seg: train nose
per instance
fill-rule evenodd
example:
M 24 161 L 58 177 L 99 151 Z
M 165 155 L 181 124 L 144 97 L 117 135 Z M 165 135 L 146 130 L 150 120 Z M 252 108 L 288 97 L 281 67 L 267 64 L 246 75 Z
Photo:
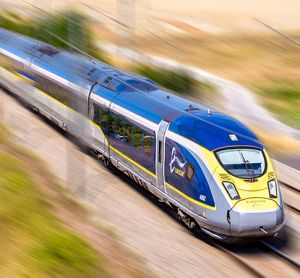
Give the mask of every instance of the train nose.
M 231 235 L 240 237 L 247 236 L 270 236 L 274 234 L 280 230 L 283 224 L 284 213 L 283 208 L 278 205 L 274 200 L 269 199 L 253 198 L 239 201 L 228 213 L 228 220 L 230 223 Z

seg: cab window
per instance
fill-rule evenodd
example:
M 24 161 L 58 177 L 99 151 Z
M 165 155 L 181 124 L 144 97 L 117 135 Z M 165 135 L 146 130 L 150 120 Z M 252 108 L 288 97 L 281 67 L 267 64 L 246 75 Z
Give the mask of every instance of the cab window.
M 242 178 L 255 178 L 259 177 L 263 175 L 266 169 L 266 160 L 262 150 L 253 148 L 228 148 L 216 152 L 216 155 L 220 163 L 225 170 L 231 174 L 237 177 Z

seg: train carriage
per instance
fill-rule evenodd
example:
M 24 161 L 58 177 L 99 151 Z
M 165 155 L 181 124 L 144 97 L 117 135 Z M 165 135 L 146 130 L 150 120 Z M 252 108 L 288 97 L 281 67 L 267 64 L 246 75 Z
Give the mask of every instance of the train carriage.
M 73 53 L 69 53 L 32 39 L 0 29 L 0 83 L 28 104 L 36 111 L 44 115 L 96 151 L 106 164 L 112 164 L 177 211 L 180 218 L 190 229 L 199 228 L 218 239 L 237 238 L 258 238 L 272 236 L 278 232 L 283 224 L 283 203 L 272 164 L 265 149 L 256 136 L 246 127 L 232 117 L 176 96 L 166 91 L 148 79 L 115 69 L 99 61 Z

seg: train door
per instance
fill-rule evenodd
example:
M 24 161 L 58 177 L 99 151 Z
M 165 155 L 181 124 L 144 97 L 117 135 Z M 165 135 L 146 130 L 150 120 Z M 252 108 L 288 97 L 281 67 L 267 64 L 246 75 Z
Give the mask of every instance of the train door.
M 93 102 L 95 101 L 90 100 L 89 109 L 90 120 L 93 122 L 90 124 L 91 128 L 92 143 L 95 149 L 96 150 L 102 153 L 108 153 L 107 137 L 108 115 L 108 108 L 106 108 L 97 103 Z
M 165 174 L 164 170 L 165 152 L 165 134 L 169 126 L 169 122 L 162 120 L 159 126 L 158 133 L 157 131 L 156 138 L 156 168 L 157 184 L 156 184 L 158 188 L 165 192 Z

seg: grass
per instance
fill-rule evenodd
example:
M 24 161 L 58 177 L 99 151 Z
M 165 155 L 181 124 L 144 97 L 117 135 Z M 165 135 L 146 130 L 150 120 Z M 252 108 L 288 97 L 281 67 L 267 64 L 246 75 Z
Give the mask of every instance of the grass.
M 0 277 L 102 277 L 154 277 L 150 271 L 146 269 L 141 259 L 125 248 L 119 240 L 113 228 L 100 227 L 89 222 L 88 211 L 76 201 L 68 190 L 56 183 L 56 178 L 51 174 L 42 160 L 22 146 L 15 144 L 11 139 L 12 135 L 8 129 L 0 123 L 0 236 L 1 251 L 0 256 Z
M 165 69 L 157 67 L 152 67 L 145 65 L 139 65 L 135 67 L 134 66 L 133 71 L 154 81 L 163 87 L 178 93 L 181 94 L 185 94 L 194 95 L 199 91 L 200 96 L 207 93 L 212 93 L 216 90 L 213 85 L 207 82 L 201 82 L 195 79 L 190 75 L 184 71 L 180 71 Z
M 24 18 L 14 13 L 4 11 L 0 16 L 0 27 L 46 42 L 56 47 L 69 50 L 74 51 L 74 48 L 70 48 L 70 44 L 96 58 L 103 61 L 108 62 L 101 51 L 97 47 L 94 42 L 94 35 L 91 30 L 91 26 L 85 17 L 78 12 L 70 11 L 66 11 L 59 14 L 45 15 L 36 19 Z M 205 82 L 200 82 L 196 80 L 186 72 L 180 71 L 169 70 L 156 67 L 150 67 L 146 65 L 139 65 L 132 68 L 135 72 L 151 79 L 167 89 L 174 91 L 180 94 L 195 94 L 197 91 L 199 96 L 212 93 L 214 89 L 213 85 Z
M 56 47 L 75 52 L 78 50 L 83 51 L 97 59 L 107 62 L 102 52 L 95 44 L 93 39 L 94 35 L 84 16 L 77 12 L 71 11 L 66 11 L 56 14 L 43 15 L 34 19 L 25 18 L 17 14 L 6 11 L 1 11 L 0 20 L 0 27 L 31 37 L 50 44 Z M 77 49 L 73 48 L 74 45 Z
M 263 104 L 281 120 L 294 127 L 300 129 L 300 80 L 290 80 L 280 81 L 276 80 L 271 82 L 263 83 L 258 85 L 256 84 L 252 86 L 253 90 L 257 92 Z
M 151 36 L 137 39 L 137 44 L 134 48 L 138 51 L 162 56 L 172 58 L 176 57 L 176 61 L 187 64 L 199 67 L 254 89 L 264 105 L 281 120 L 288 124 L 299 128 L 300 124 L 299 115 L 299 96 L 300 54 L 299 47 L 295 46 L 276 34 L 270 33 L 263 34 L 257 33 L 239 33 L 241 34 L 221 35 L 213 35 L 205 34 L 195 37 L 191 35 L 187 35 L 167 37 L 168 40 L 181 47 L 182 51 L 180 52 L 176 49 L 164 44 L 156 42 Z M 289 36 L 296 40 L 300 41 L 300 33 L 289 33 Z
M 44 194 L 39 190 L 38 186 L 32 177 L 28 172 L 28 167 L 24 161 L 14 155 L 15 150 L 13 148 L 4 137 L 2 128 L 1 129 L 0 148 L 1 152 L 0 157 L 0 193 L 1 197 L 0 208 L 0 239 L 2 251 L 0 253 L 0 272 L 2 277 L 83 277 L 107 276 L 107 271 L 105 270 L 103 257 L 82 238 L 74 233 L 68 230 L 54 214 L 49 210 L 50 202 Z
M 243 83 L 256 80 L 262 77 L 277 79 L 286 79 L 286 77 L 295 78 L 299 77 L 300 64 L 299 60 L 300 56 L 299 47 L 297 47 L 274 34 L 262 34 L 256 33 L 252 34 L 244 33 L 245 34 L 225 35 L 214 35 L 204 34 L 196 37 L 187 35 L 168 37 L 167 39 L 173 43 L 181 46 L 182 52 L 165 44 L 159 43 L 152 37 L 144 37 L 136 40 L 137 44 L 134 48 L 139 51 L 172 58 L 176 57 L 176 61 L 191 65 L 197 66 L 216 73 L 221 76 Z M 289 34 L 296 40 L 300 38 L 300 34 Z
M 294 94 L 300 84 L 292 80 L 299 80 L 300 70 L 300 49 L 274 33 L 265 34 L 255 33 L 243 33 L 232 35 L 212 35 L 204 33 L 196 36 L 188 35 L 165 37 L 169 41 L 180 46 L 181 51 L 170 46 L 159 42 L 153 36 L 136 38 L 135 49 L 139 51 L 174 58 L 179 62 L 197 66 L 222 76 L 253 88 L 261 99 L 263 104 L 281 120 L 299 129 L 299 108 L 298 93 Z M 91 55 L 103 61 L 103 54 L 98 51 L 93 41 L 94 34 L 108 40 L 112 40 L 111 32 L 98 27 L 87 20 L 81 15 L 75 12 L 68 11 L 57 15 L 49 15 L 34 21 L 7 12 L 0 15 L 0 26 L 36 38 L 43 40 L 56 46 L 69 49 L 69 45 L 48 34 L 49 31 L 67 41 L 71 41 L 79 48 L 86 51 Z M 185 72 L 169 70 L 142 65 L 138 65 L 132 70 L 153 80 L 162 86 L 181 94 L 191 94 L 201 98 L 205 98 L 218 102 L 213 84 L 197 81 Z M 288 35 L 296 40 L 300 40 L 299 32 Z M 277 92 L 283 90 L 284 97 L 279 97 Z M 288 80 L 283 82 L 277 80 Z M 94 32 L 91 32 L 92 26 Z

